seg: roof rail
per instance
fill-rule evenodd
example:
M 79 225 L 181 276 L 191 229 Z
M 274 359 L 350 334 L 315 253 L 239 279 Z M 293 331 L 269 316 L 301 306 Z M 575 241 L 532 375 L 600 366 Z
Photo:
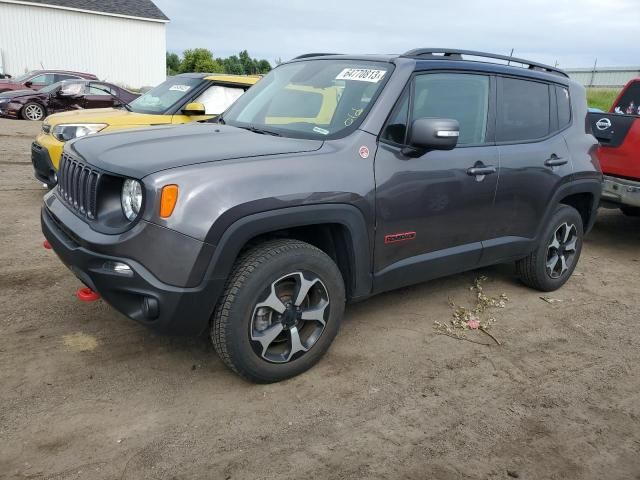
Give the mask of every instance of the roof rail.
M 562 75 L 568 78 L 568 74 L 558 68 L 520 58 L 469 50 L 438 48 L 420 48 L 407 51 L 400 56 L 404 57 L 455 60 L 463 60 L 462 55 L 475 57 L 500 60 L 505 61 L 509 64 L 512 62 L 523 65 L 527 69 L 543 71 Z
M 335 55 L 339 55 L 336 53 L 306 53 L 308 54 L 304 54 L 294 57 L 292 60 L 307 58 L 312 57 L 320 56 Z

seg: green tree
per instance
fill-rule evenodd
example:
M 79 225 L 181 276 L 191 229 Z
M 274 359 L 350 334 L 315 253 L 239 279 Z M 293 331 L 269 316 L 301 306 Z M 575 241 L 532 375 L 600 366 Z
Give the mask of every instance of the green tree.
M 224 67 L 214 59 L 211 51 L 203 48 L 197 48 L 195 49 L 189 49 L 184 51 L 182 60 L 179 71 L 182 73 L 191 72 L 224 73 Z
M 257 62 L 258 72 L 259 73 L 264 74 L 269 72 L 272 68 L 270 64 L 266 59 L 262 59 Z
M 167 52 L 166 55 L 166 65 L 167 75 L 175 75 L 180 69 L 180 60 L 179 56 L 175 53 L 171 53 Z

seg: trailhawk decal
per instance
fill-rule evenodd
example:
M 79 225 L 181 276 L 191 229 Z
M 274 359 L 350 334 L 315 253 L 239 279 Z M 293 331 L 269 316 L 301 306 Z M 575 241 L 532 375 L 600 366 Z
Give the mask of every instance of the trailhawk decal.
M 384 240 L 384 244 L 390 244 L 405 241 L 414 240 L 416 237 L 416 232 L 404 232 L 402 233 L 398 233 L 385 235 Z
M 385 70 L 366 69 L 352 68 L 345 68 L 340 72 L 336 78 L 336 80 L 351 80 L 368 82 L 375 83 L 379 82 L 385 76 L 386 72 Z

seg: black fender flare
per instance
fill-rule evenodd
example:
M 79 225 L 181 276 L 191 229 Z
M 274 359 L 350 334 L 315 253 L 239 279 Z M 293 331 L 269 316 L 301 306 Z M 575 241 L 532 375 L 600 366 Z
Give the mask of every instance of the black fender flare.
M 364 297 L 370 294 L 372 286 L 371 263 L 373 237 L 369 233 L 363 213 L 351 204 L 331 204 L 296 206 L 250 214 L 239 219 L 227 227 L 217 243 L 205 277 L 210 280 L 226 280 L 242 248 L 254 237 L 283 229 L 322 224 L 338 224 L 346 228 L 349 235 L 348 256 L 352 273 L 352 298 Z
M 602 181 L 595 176 L 593 178 L 573 180 L 559 187 L 550 201 L 544 217 L 538 228 L 535 239 L 539 241 L 543 231 L 549 220 L 562 200 L 572 195 L 587 193 L 593 195 L 593 201 L 589 218 L 589 223 L 583 227 L 585 235 L 592 229 L 596 219 L 602 188 Z

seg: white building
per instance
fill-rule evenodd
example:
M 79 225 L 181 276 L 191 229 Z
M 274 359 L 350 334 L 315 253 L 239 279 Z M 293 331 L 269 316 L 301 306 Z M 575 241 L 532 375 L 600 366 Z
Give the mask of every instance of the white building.
M 50 69 L 68 70 L 96 74 L 100 79 L 130 87 L 155 86 L 166 78 L 166 24 L 169 20 L 159 8 L 150 0 L 0 0 L 0 73 L 6 73 L 15 77 L 31 70 Z

